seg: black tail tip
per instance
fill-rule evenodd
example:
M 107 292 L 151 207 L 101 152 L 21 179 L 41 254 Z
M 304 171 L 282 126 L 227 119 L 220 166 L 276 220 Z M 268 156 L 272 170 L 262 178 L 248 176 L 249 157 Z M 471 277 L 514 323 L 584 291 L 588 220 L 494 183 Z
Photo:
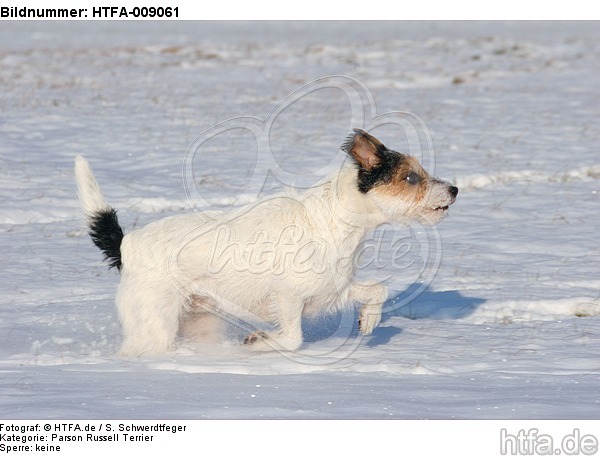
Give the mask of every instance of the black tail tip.
M 110 209 L 99 212 L 90 217 L 89 224 L 89 233 L 95 245 L 103 252 L 104 258 L 109 263 L 109 269 L 115 267 L 120 271 L 122 267 L 121 251 L 120 250 L 122 240 L 124 236 L 121 226 L 119 224 L 117 214 L 115 210 L 111 208 Z

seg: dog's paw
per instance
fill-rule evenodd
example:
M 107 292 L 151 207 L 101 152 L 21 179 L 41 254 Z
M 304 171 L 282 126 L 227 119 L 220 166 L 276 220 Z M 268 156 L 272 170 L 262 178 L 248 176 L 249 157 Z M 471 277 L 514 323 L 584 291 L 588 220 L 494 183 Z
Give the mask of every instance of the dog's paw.
M 244 341 L 244 345 L 248 345 L 253 351 L 276 351 L 280 350 L 287 351 L 294 351 L 300 347 L 302 343 L 302 339 L 298 339 L 287 337 L 277 332 L 269 333 L 262 331 L 258 331 L 247 336 Z
M 363 307 L 358 323 L 360 332 L 365 335 L 370 335 L 380 322 L 382 317 L 380 311 L 378 312 L 371 309 L 367 310 Z
M 273 338 L 273 334 L 262 331 L 257 331 L 247 336 L 244 340 L 244 345 L 247 345 L 252 351 L 259 352 L 267 352 L 272 351 L 276 349 Z
M 263 341 L 268 338 L 267 334 L 263 331 L 257 331 L 255 332 L 250 334 L 244 339 L 243 344 L 246 345 L 253 345 L 260 341 Z

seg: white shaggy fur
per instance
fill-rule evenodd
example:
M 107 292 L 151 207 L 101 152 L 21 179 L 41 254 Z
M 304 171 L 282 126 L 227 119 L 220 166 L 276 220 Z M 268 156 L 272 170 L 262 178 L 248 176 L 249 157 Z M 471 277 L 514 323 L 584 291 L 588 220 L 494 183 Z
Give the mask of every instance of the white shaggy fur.
M 358 283 L 354 281 L 354 256 L 365 234 L 382 223 L 393 222 L 407 223 L 416 218 L 436 223 L 445 215 L 456 194 L 448 192 L 449 184 L 427 176 L 420 196 L 390 196 L 392 182 L 364 193 L 357 189 L 357 163 L 346 163 L 338 173 L 304 193 L 289 193 L 266 199 L 230 212 L 205 212 L 164 218 L 126 235 L 121 243 L 122 275 L 116 300 L 124 337 L 119 354 L 130 356 L 163 353 L 172 349 L 179 330 L 185 335 L 206 331 L 219 332 L 218 322 L 222 320 L 264 321 L 274 324 L 277 329 L 269 332 L 256 331 L 245 340 L 255 349 L 297 350 L 302 343 L 302 316 L 341 308 L 349 302 L 361 302 L 360 331 L 369 335 L 380 321 L 382 307 L 387 297 L 386 287 L 377 283 Z M 82 205 L 89 217 L 108 208 L 85 158 L 77 157 L 75 171 Z M 213 316 L 210 325 L 203 316 Z

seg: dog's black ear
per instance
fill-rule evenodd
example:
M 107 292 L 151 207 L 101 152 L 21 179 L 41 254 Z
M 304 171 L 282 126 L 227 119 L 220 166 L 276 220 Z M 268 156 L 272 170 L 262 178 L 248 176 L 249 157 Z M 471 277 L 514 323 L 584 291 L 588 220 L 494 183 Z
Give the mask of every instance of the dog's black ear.
M 366 171 L 370 171 L 381 166 L 386 158 L 384 152 L 388 149 L 378 139 L 371 135 L 360 129 L 353 129 L 354 133 L 350 134 L 342 146 L 341 149 L 350 155 L 356 161 L 360 168 Z

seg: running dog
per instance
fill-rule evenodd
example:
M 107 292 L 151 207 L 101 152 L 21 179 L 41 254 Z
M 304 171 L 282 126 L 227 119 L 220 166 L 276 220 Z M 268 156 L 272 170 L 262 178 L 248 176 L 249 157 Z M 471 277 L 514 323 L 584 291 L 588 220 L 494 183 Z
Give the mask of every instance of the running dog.
M 301 317 L 344 308 L 349 303 L 362 303 L 358 329 L 367 336 L 379 324 L 383 305 L 387 298 L 387 290 L 382 284 L 374 282 L 360 283 L 354 280 L 355 264 L 354 257 L 366 233 L 385 223 L 409 224 L 411 220 L 434 225 L 442 220 L 457 197 L 458 188 L 445 181 L 430 176 L 414 157 L 391 150 L 376 138 L 363 130 L 355 129 L 340 148 L 350 156 L 338 172 L 303 193 L 291 192 L 263 199 L 232 211 L 193 213 L 164 218 L 124 236 L 115 210 L 107 203 L 86 160 L 79 155 L 75 162 L 75 174 L 79 195 L 93 242 L 101 249 L 110 267 L 116 267 L 122 275 L 115 300 L 124 335 L 119 354 L 127 356 L 164 353 L 172 350 L 178 334 L 206 331 L 220 333 L 218 322 L 237 319 L 244 321 L 261 320 L 274 326 L 272 331 L 250 331 L 243 342 L 258 350 L 297 350 L 303 342 Z

